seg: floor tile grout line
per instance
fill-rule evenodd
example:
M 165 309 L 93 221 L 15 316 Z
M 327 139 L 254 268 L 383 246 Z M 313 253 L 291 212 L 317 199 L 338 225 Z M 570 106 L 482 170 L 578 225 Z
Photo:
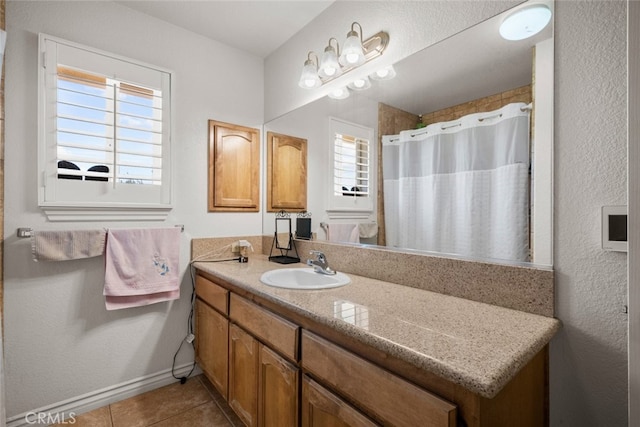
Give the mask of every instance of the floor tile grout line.
M 213 393 L 210 389 L 204 382 L 205 377 L 199 375 L 197 378 L 205 389 L 209 394 L 212 398 L 213 402 L 227 420 L 232 427 L 245 427 L 242 425 L 238 426 L 231 418 L 228 413 L 228 410 L 232 410 L 229 408 L 225 408 L 220 404 L 219 400 L 224 400 L 224 398 L 220 395 L 220 399 L 216 396 Z
M 113 418 L 111 408 L 112 405 L 110 404 L 108 405 L 107 406 L 109 417 L 110 427 L 114 427 L 114 426 Z
M 204 402 L 197 405 L 179 413 L 176 413 L 165 419 L 156 421 L 150 424 L 146 424 L 145 427 L 150 427 L 166 421 L 179 416 L 183 415 L 203 406 L 206 405 L 213 403 L 215 404 L 214 400 L 209 400 L 211 401 Z
M 142 427 L 146 427 L 151 426 L 170 419 L 177 415 L 181 415 L 204 404 L 206 404 L 214 400 L 207 388 L 198 378 L 200 385 L 207 393 L 209 397 L 209 401 L 198 404 L 182 411 L 177 413 L 172 414 L 166 417 L 159 420 L 156 420 L 151 423 L 145 423 Z M 114 425 L 113 417 L 111 411 L 111 405 L 109 405 L 109 410 L 111 418 L 111 427 L 118 427 Z M 141 395 L 137 395 L 119 402 L 118 403 L 124 402 L 128 400 L 136 398 Z M 151 393 L 158 390 L 163 387 L 158 388 L 142 394 Z

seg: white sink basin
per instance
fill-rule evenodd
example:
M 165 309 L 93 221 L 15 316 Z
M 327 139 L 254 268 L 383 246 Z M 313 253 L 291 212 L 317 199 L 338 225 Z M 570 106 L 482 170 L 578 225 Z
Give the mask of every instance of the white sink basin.
M 260 279 L 262 283 L 270 286 L 293 289 L 323 289 L 339 287 L 349 284 L 350 280 L 348 276 L 342 273 L 338 272 L 334 275 L 327 275 L 315 272 L 313 268 L 301 267 L 303 268 L 290 268 L 271 270 L 263 274 Z

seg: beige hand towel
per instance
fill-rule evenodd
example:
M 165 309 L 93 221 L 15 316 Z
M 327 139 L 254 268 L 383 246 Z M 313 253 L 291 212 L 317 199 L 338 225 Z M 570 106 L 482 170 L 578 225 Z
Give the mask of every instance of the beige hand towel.
M 106 232 L 103 230 L 68 230 L 66 231 L 34 231 L 31 238 L 32 248 L 32 254 L 35 261 L 61 261 L 88 258 L 103 255 L 105 248 L 105 240 Z

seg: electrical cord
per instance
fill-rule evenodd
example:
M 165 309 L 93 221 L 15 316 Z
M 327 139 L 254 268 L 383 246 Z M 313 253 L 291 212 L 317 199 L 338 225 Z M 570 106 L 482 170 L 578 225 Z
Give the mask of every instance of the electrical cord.
M 195 369 L 196 364 L 195 355 L 195 348 L 194 321 L 195 302 L 196 298 L 195 285 L 195 269 L 193 266 L 194 263 L 199 261 L 204 262 L 216 262 L 239 261 L 241 257 L 236 257 L 235 258 L 208 260 L 203 260 L 196 258 L 189 263 L 189 267 L 192 287 L 191 300 L 191 306 L 187 321 L 187 335 L 181 342 L 173 357 L 172 368 L 172 376 L 182 384 L 185 384 L 187 380 L 191 375 Z M 175 369 L 176 359 L 185 342 L 191 344 L 194 354 L 194 360 L 190 371 L 186 375 L 181 377 L 176 376 Z M 228 248 L 231 245 L 227 245 L 219 250 L 218 252 L 222 251 Z M 212 253 L 208 253 L 198 258 L 210 255 Z

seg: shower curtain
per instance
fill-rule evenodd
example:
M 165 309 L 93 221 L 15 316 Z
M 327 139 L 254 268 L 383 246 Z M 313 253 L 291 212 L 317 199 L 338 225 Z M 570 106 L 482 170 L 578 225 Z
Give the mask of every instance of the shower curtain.
M 529 112 L 525 103 L 513 103 L 492 112 L 473 114 L 454 121 L 433 124 L 421 129 L 404 131 L 395 136 L 383 136 L 382 145 L 385 220 L 387 245 L 473 257 L 523 261 L 529 261 Z

